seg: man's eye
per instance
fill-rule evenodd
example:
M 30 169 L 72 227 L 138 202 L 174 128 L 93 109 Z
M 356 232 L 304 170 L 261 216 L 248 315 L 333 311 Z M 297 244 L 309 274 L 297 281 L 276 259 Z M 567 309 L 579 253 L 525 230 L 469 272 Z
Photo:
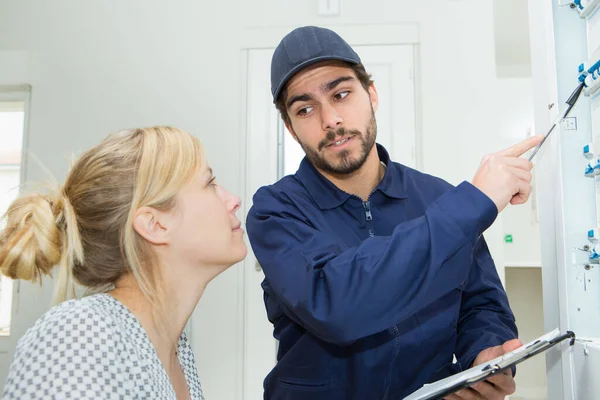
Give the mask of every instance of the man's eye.
M 302 108 L 301 108 L 297 111 L 297 115 L 299 115 L 300 116 L 305 115 L 312 111 L 313 107 L 304 107 Z
M 337 93 L 335 96 L 336 99 L 340 100 L 346 97 L 350 92 L 348 91 L 342 91 L 344 92 Z

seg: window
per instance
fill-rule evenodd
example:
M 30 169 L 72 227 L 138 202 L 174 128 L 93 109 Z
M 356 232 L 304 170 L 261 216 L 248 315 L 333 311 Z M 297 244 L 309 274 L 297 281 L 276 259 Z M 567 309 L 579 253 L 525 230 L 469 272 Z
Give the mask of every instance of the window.
M 18 196 L 21 181 L 23 145 L 26 122 L 25 116 L 29 94 L 29 90 L 20 88 L 0 88 L 0 136 L 1 140 L 0 153 L 0 214 L 3 215 L 12 201 Z M 0 336 L 8 336 L 10 332 L 13 294 L 13 281 L 5 276 L 0 275 Z M 0 221 L 0 228 L 4 227 L 5 221 Z

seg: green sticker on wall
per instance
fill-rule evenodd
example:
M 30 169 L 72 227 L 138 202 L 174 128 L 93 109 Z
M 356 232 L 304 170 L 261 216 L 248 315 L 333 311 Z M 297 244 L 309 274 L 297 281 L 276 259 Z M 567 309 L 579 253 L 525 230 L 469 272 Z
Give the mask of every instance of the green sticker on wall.
M 505 243 L 512 243 L 513 241 L 513 236 L 510 234 L 508 234 L 504 236 Z

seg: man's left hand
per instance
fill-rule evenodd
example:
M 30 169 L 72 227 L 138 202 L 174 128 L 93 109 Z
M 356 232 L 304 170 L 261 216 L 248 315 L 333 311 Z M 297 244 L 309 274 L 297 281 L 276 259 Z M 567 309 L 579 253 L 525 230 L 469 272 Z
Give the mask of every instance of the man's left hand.
M 487 380 L 479 382 L 471 387 L 458 392 L 445 398 L 447 400 L 503 400 L 505 396 L 513 394 L 516 389 L 515 381 L 512 376 L 512 371 L 508 369 L 498 374 L 493 376 Z M 473 366 L 478 365 L 521 347 L 523 343 L 518 339 L 514 339 L 506 342 L 502 345 L 489 348 L 482 351 L 478 354 L 473 363 Z

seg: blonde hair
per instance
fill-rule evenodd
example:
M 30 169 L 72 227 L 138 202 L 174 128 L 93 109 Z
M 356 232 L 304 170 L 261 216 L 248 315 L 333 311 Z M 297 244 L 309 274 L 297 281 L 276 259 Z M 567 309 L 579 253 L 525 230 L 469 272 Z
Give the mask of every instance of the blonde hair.
M 43 275 L 50 275 L 55 265 L 59 268 L 55 293 L 55 302 L 65 301 L 70 293 L 74 297 L 74 281 L 87 288 L 90 293 L 107 291 L 125 273 L 132 273 L 144 295 L 160 310 L 159 294 L 161 290 L 160 279 L 155 257 L 150 246 L 133 228 L 133 219 L 137 209 L 145 205 L 161 210 L 170 210 L 175 204 L 175 195 L 190 181 L 201 166 L 203 151 L 200 142 L 188 133 L 171 127 L 153 127 L 118 132 L 110 135 L 100 144 L 85 152 L 73 165 L 63 186 L 49 194 L 28 194 L 14 201 L 5 214 L 6 226 L 0 233 L 0 272 L 14 279 L 40 281 Z

